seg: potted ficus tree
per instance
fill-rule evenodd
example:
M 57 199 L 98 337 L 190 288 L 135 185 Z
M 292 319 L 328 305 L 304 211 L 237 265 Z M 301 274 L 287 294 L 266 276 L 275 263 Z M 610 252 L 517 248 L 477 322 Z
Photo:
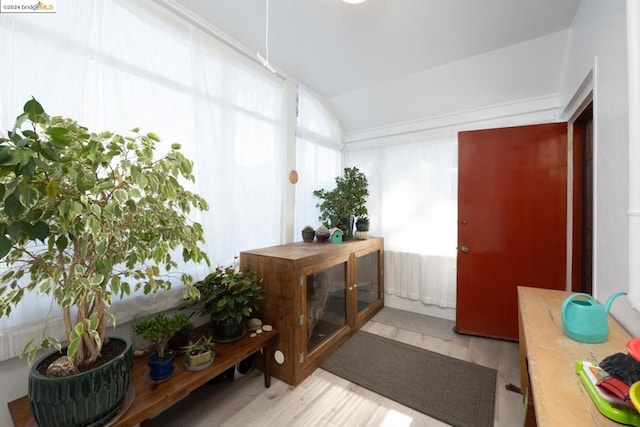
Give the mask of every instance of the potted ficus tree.
M 368 181 L 365 174 L 356 167 L 344 168 L 343 175 L 335 177 L 336 187 L 332 190 L 321 189 L 313 191 L 313 196 L 320 200 L 316 205 L 320 210 L 319 220 L 330 227 L 338 227 L 342 229 L 346 238 L 353 238 L 353 233 L 354 217 L 364 217 L 369 215 L 366 206 L 366 201 L 369 194 L 368 189 Z
M 32 365 L 29 381 L 30 408 L 37 424 L 49 426 L 101 424 L 115 415 L 127 391 L 132 365 L 131 342 L 125 338 L 107 337 L 107 321 L 115 321 L 107 311 L 114 298 L 129 294 L 133 288 L 148 293 L 169 289 L 174 278 L 179 277 L 188 293 L 193 280 L 190 275 L 176 273 L 175 254 L 179 249 L 185 262 L 209 261 L 198 245 L 203 242 L 203 227 L 187 218 L 191 209 L 208 209 L 205 200 L 184 188 L 179 180 L 193 180 L 192 162 L 182 155 L 178 144 L 171 145 L 163 157 L 156 154 L 159 137 L 152 133 L 142 134 L 135 128 L 130 137 L 108 132 L 93 133 L 70 118 L 49 116 L 34 98 L 25 104 L 12 130 L 0 139 L 0 257 L 4 268 L 0 277 L 0 316 L 8 316 L 30 290 L 48 294 L 61 308 L 65 331 L 66 348 L 62 349 L 61 340 L 44 332 L 41 341 L 30 341 L 23 351 L 31 365 L 39 348 L 57 348 L 53 356 L 62 362 L 62 368 L 51 369 L 60 377 L 50 378 L 46 365 L 53 359 L 49 355 Z M 104 378 L 112 378 L 117 384 L 109 384 Z M 95 379 L 83 380 L 83 375 L 90 375 Z
M 133 331 L 155 346 L 155 351 L 151 353 L 147 356 L 147 361 L 149 368 L 149 379 L 156 382 L 161 381 L 169 377 L 173 374 L 174 370 L 173 362 L 176 355 L 176 351 L 167 347 L 170 338 L 177 332 L 189 325 L 189 319 L 184 313 L 177 313 L 172 316 L 167 316 L 163 314 L 158 314 L 153 317 L 141 320 L 137 322 L 133 325 Z

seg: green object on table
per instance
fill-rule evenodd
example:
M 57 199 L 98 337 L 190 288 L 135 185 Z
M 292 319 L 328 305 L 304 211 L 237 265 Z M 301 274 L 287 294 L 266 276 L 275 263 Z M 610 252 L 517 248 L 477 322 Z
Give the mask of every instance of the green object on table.
M 626 406 L 613 404 L 601 397 L 596 389 L 596 385 L 591 382 L 586 373 L 582 361 L 576 361 L 576 365 L 575 369 L 582 383 L 594 402 L 600 413 L 614 421 L 625 424 L 640 427 L 640 413 Z

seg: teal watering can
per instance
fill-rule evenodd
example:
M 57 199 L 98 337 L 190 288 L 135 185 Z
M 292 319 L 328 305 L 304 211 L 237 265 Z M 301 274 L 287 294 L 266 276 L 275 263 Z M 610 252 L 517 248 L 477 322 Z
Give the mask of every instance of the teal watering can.
M 609 311 L 614 299 L 622 295 L 626 295 L 626 292 L 618 292 L 611 295 L 602 307 L 592 296 L 584 293 L 575 293 L 566 298 L 562 305 L 561 312 L 563 332 L 569 337 L 577 341 L 585 343 L 601 343 L 607 340 L 609 332 L 607 318 Z

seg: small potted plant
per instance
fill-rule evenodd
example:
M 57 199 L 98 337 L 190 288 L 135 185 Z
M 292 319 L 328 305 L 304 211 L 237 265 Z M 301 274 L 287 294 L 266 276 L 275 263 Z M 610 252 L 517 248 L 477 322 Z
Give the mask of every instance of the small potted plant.
M 314 239 L 316 234 L 315 230 L 309 225 L 306 225 L 302 230 L 302 237 L 304 242 L 313 242 Z
M 185 355 L 185 367 L 189 370 L 198 370 L 211 364 L 215 358 L 215 354 L 212 350 L 215 345 L 211 337 L 202 335 L 195 342 L 190 340 L 186 346 L 182 347 Z
M 156 316 L 136 322 L 133 326 L 133 331 L 155 346 L 155 351 L 147 357 L 147 362 L 149 366 L 149 378 L 153 381 L 160 381 L 166 379 L 173 373 L 174 369 L 173 363 L 177 351 L 166 348 L 169 340 L 175 333 L 189 324 L 189 319 L 184 313 L 177 313 L 169 317 L 162 314 L 157 314 Z
M 318 241 L 318 242 L 323 243 L 327 241 L 330 235 L 329 228 L 324 225 L 320 225 L 316 231 L 316 237 Z
M 361 240 L 365 240 L 369 238 L 369 221 L 368 217 L 364 216 L 358 218 L 356 222 L 356 229 L 355 238 Z
M 245 329 L 243 323 L 244 319 L 251 314 L 252 310 L 257 309 L 257 302 L 263 298 L 264 291 L 257 278 L 255 272 L 245 268 L 230 267 L 218 267 L 202 280 L 195 283 L 195 289 L 199 295 L 195 302 L 199 314 L 209 316 L 213 325 L 213 335 L 214 341 L 223 342 L 228 342 L 239 339 L 244 335 Z

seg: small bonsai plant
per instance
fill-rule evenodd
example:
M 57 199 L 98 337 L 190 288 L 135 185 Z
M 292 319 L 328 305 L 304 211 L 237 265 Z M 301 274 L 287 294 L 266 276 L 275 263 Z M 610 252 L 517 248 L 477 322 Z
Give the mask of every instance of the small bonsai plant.
M 189 325 L 189 319 L 184 313 L 177 313 L 169 317 L 162 314 L 158 314 L 153 317 L 136 322 L 133 326 L 133 331 L 155 346 L 157 353 L 158 360 L 164 360 L 168 357 L 167 344 L 169 340 L 176 332 Z
M 214 327 L 214 334 L 219 338 L 236 335 L 241 328 L 243 319 L 251 314 L 252 310 L 257 309 L 257 303 L 263 298 L 264 290 L 258 282 L 256 273 L 246 268 L 236 268 L 230 266 L 226 267 L 218 267 L 203 279 L 195 283 L 195 288 L 199 295 L 195 303 L 198 307 L 197 312 L 201 315 L 206 315 L 210 317 Z M 230 330 L 226 333 L 221 333 L 220 325 L 227 325 Z
M 369 194 L 368 189 L 368 181 L 365 175 L 356 167 L 344 168 L 343 175 L 335 178 L 336 186 L 333 190 L 320 189 L 313 191 L 313 196 L 321 200 L 315 205 L 319 208 L 321 213 L 319 217 L 320 221 L 332 227 L 339 226 L 345 233 L 346 237 L 351 237 L 353 233 L 353 217 L 367 216 L 368 212 L 366 206 L 366 201 Z
M 306 225 L 302 230 L 302 237 L 304 242 L 313 242 L 314 239 L 316 234 L 315 230 L 309 225 Z
M 216 346 L 211 337 L 203 335 L 195 341 L 189 341 L 187 345 L 182 347 L 188 366 L 194 368 L 208 363 L 213 357 L 212 349 Z

